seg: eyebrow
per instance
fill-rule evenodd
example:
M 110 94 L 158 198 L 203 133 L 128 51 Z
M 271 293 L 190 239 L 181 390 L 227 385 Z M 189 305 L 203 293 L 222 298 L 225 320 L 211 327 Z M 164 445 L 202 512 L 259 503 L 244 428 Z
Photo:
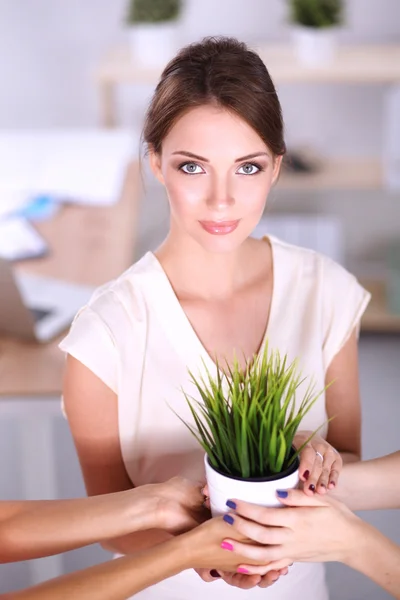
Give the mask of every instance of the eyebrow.
M 191 158 L 199 160 L 203 162 L 210 163 L 209 159 L 206 158 L 188 151 L 182 151 L 176 151 L 171 154 L 176 155 L 182 155 Z M 262 152 L 257 152 L 240 157 L 235 160 L 236 163 L 255 158 L 260 156 L 264 156 L 269 157 L 268 152 L 260 151 Z

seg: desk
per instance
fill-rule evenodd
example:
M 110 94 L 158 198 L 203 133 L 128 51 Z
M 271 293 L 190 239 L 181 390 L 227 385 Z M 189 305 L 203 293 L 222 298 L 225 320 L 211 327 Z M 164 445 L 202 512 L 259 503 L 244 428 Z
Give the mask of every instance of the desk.
M 37 228 L 49 244 L 52 253 L 48 258 L 20 263 L 17 269 L 44 275 L 58 277 L 68 281 L 96 286 L 100 285 L 122 273 L 133 261 L 137 219 L 141 187 L 138 163 L 132 163 L 128 169 L 119 201 L 112 206 L 102 207 L 63 206 L 54 218 L 37 224 Z M 0 337 L 0 418 L 17 415 L 20 425 L 20 440 L 24 473 L 24 493 L 26 499 L 55 498 L 56 494 L 52 423 L 54 418 L 60 415 L 60 400 L 64 359 L 64 354 L 57 348 L 62 335 L 57 339 L 45 345 L 21 342 L 10 338 Z M 61 555 L 30 562 L 32 585 L 61 573 Z

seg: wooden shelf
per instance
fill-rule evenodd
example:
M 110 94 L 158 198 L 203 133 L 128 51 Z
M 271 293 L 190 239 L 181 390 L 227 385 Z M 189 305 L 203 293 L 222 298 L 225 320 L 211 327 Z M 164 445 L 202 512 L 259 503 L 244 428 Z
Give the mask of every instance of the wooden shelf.
M 386 300 L 385 286 L 384 283 L 370 280 L 361 281 L 361 283 L 367 290 L 371 292 L 372 296 L 370 303 L 365 312 L 361 324 L 361 330 L 365 332 L 376 333 L 400 333 L 400 314 L 393 314 L 388 311 Z
M 331 64 L 317 68 L 306 68 L 298 62 L 292 44 L 260 44 L 253 46 L 267 66 L 273 78 L 276 83 L 391 83 L 400 81 L 400 44 L 368 45 L 339 46 L 334 60 Z M 132 60 L 128 47 L 116 47 L 105 55 L 95 74 L 98 83 L 155 83 L 161 74 L 163 66 L 152 69 L 141 68 L 139 64 Z
M 355 189 L 364 190 L 378 190 L 383 188 L 384 184 L 383 179 L 382 166 L 379 160 L 369 159 L 344 158 L 342 159 L 327 159 L 326 162 L 322 163 L 316 172 L 312 173 L 294 173 L 283 169 L 277 185 L 277 189 L 298 191 L 305 190 L 324 190 L 328 189 L 349 190 Z
M 275 83 L 345 83 L 358 84 L 362 83 L 377 84 L 391 83 L 400 81 L 400 44 L 339 45 L 335 58 L 329 65 L 317 68 L 308 68 L 299 63 L 296 57 L 292 44 L 259 44 L 255 48 L 266 65 Z

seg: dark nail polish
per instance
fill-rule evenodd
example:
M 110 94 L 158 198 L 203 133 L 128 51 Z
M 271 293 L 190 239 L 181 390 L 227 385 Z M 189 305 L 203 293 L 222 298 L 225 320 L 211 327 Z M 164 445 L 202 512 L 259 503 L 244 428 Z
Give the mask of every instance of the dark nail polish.
M 215 578 L 219 578 L 222 576 L 214 569 L 210 571 L 210 575 Z
M 326 488 L 326 485 L 323 483 L 322 483 L 319 485 L 323 488 Z
M 288 492 L 285 490 L 277 490 L 277 492 L 276 492 L 278 497 L 281 498 L 287 498 L 288 496 Z
M 335 486 L 337 484 L 333 481 L 331 481 L 330 484 L 331 485 Z
M 309 476 L 310 475 L 309 470 L 306 470 L 303 474 L 304 479 L 307 480 L 308 480 Z
M 227 514 L 225 514 L 223 518 L 223 520 L 227 523 L 231 525 L 234 523 L 234 520 L 232 516 Z
M 227 505 L 230 509 L 235 510 L 236 510 L 237 506 L 236 507 L 236 503 L 231 500 L 228 500 L 226 503 L 226 507 Z
M 315 486 L 316 485 L 312 484 L 309 486 L 309 489 L 313 492 L 315 492 Z

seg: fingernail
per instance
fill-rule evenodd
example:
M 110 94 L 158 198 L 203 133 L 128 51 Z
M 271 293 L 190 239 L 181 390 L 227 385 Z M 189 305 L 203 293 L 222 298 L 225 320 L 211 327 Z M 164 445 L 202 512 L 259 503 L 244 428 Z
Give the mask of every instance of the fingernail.
M 323 483 L 322 483 L 319 485 L 323 488 L 326 488 L 326 485 Z
M 240 573 L 245 574 L 249 574 L 249 571 L 246 569 L 241 567 L 237 569 L 237 572 Z
M 287 498 L 288 496 L 288 491 L 284 490 L 277 490 L 277 496 L 280 498 Z
M 237 506 L 236 507 L 236 503 L 231 500 L 228 500 L 226 503 L 226 507 L 227 505 L 230 509 L 235 510 L 236 510 Z
M 309 489 L 313 492 L 315 492 L 315 486 L 316 485 L 312 484 L 309 486 Z
M 331 481 L 330 484 L 331 485 L 335 486 L 337 484 L 333 481 Z
M 271 584 L 276 583 L 274 582 L 278 581 L 279 577 L 278 577 L 275 579 L 271 580 Z
M 306 470 L 303 474 L 304 479 L 307 480 L 308 480 L 309 476 L 310 475 L 309 470 Z
M 232 551 L 234 550 L 233 545 L 228 542 L 225 542 L 225 541 L 221 543 L 221 548 L 227 550 Z
M 219 578 L 222 576 L 214 569 L 210 571 L 210 575 L 215 578 Z
M 223 520 L 227 523 L 231 525 L 234 523 L 234 520 L 232 516 L 228 514 L 225 514 L 223 518 Z

